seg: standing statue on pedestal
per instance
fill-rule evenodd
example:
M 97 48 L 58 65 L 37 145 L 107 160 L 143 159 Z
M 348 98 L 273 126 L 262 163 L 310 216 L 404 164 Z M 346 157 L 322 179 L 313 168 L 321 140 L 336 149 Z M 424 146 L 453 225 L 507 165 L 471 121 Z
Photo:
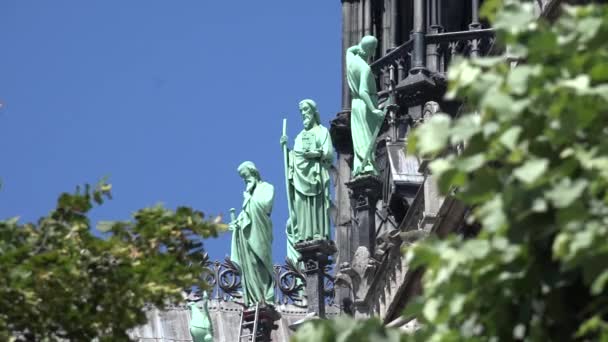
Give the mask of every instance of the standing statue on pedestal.
M 287 153 L 287 137 L 284 133 L 280 141 L 284 149 L 286 159 L 290 216 L 287 229 L 288 241 L 288 258 L 294 262 L 298 262 L 299 254 L 293 247 L 298 241 L 327 239 L 331 238 L 329 217 L 331 201 L 329 189 L 330 185 L 329 172 L 333 159 L 333 147 L 329 131 L 320 124 L 320 117 L 314 100 L 305 99 L 298 104 L 302 117 L 304 128 L 297 136 L 295 140 L 293 150 Z
M 270 218 L 274 197 L 274 187 L 270 184 L 262 181 L 258 170 L 252 162 L 246 160 L 238 168 L 239 175 L 243 178 L 246 184 L 246 188 L 243 194 L 244 198 L 240 214 L 230 223 L 229 227 L 233 232 L 231 252 L 231 260 L 239 266 L 241 273 L 241 280 L 245 305 L 249 306 L 262 302 L 270 304 L 274 303 L 274 274 L 271 253 L 272 237 L 272 223 Z
M 190 328 L 189 328 L 193 342 L 213 342 L 213 327 L 208 308 L 208 296 L 206 290 L 203 295 L 203 311 L 198 307 L 195 299 L 191 300 L 188 304 L 190 308 L 191 314 Z
M 373 54 L 377 45 L 377 39 L 372 36 L 364 36 L 360 43 L 347 49 L 346 54 L 346 75 L 352 98 L 351 107 L 351 129 L 354 153 L 353 172 L 353 177 L 365 174 L 378 174 L 374 161 L 374 150 L 376 138 L 384 120 L 385 113 L 377 108 L 378 104 L 375 78 L 367 61 Z

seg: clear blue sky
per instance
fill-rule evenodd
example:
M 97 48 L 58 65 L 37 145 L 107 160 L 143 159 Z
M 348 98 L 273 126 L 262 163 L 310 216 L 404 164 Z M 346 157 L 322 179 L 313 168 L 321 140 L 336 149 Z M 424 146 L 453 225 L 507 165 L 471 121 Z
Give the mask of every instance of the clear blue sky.
M 280 141 L 282 116 L 288 117 L 290 144 L 301 126 L 297 105 L 300 99 L 311 98 L 317 101 L 325 126 L 340 108 L 340 1 L 336 0 L 127 0 L 52 0 L 1 0 L 0 5 L 0 119 L 0 174 L 3 184 L 0 194 L 0 220 L 19 215 L 23 221 L 33 221 L 52 210 L 58 193 L 73 190 L 77 184 L 94 183 L 106 174 L 113 185 L 114 199 L 91 213 L 94 221 L 127 219 L 134 210 L 161 202 L 170 208 L 187 204 L 210 214 L 227 213 L 230 207 L 240 208 L 244 186 L 235 169 L 241 161 L 251 160 L 256 163 L 264 179 L 275 185 L 274 230 L 273 252 L 275 261 L 285 260 L 285 241 L 286 201 Z M 206 242 L 206 247 L 214 259 L 229 254 L 230 235 Z

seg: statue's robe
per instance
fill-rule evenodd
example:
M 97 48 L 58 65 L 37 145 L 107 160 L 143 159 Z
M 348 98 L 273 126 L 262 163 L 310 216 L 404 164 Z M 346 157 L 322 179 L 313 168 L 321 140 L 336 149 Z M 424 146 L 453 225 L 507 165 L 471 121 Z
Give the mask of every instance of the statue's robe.
M 295 223 L 295 218 L 290 217 L 287 222 L 286 225 L 287 247 L 286 248 L 287 259 L 293 263 L 293 265 L 300 265 L 300 260 L 301 255 L 295 248 L 295 244 L 300 240 L 299 235 L 297 231 L 297 227 Z M 291 189 L 290 194 L 293 198 L 293 189 Z M 291 223 L 292 218 L 294 220 L 294 224 Z
M 363 173 L 370 173 L 377 174 L 373 156 L 374 150 L 373 146 L 376 138 L 375 133 L 384 120 L 373 114 L 371 110 L 361 98 L 361 94 L 367 93 L 371 100 L 373 107 L 377 109 L 378 103 L 376 84 L 375 79 L 370 67 L 364 59 L 348 50 L 346 55 L 347 79 L 352 98 L 351 105 L 351 116 L 350 120 L 354 154 L 353 163 L 353 177 Z
M 274 273 L 271 253 L 272 247 L 272 222 L 270 217 L 274 198 L 274 189 L 272 185 L 259 180 L 251 192 L 246 192 L 241 212 L 237 218 L 235 231 L 233 231 L 231 256 L 231 261 L 236 262 L 240 269 L 244 300 L 245 304 L 249 306 L 259 302 L 274 303 Z
M 309 130 L 302 130 L 295 139 L 294 147 L 290 154 L 289 176 L 292 187 L 293 209 L 296 219 L 291 225 L 291 233 L 288 229 L 288 239 L 293 242 L 316 239 L 331 239 L 330 222 L 330 183 L 329 172 L 333 159 L 333 148 L 329 131 L 321 125 L 316 125 Z M 312 159 L 304 158 L 304 151 L 320 151 L 320 157 Z
M 197 306 L 195 302 L 188 303 L 191 312 L 190 331 L 191 335 L 194 342 L 213 342 L 213 328 L 212 323 L 207 307 L 207 301 L 204 305 L 204 310 L 202 310 Z

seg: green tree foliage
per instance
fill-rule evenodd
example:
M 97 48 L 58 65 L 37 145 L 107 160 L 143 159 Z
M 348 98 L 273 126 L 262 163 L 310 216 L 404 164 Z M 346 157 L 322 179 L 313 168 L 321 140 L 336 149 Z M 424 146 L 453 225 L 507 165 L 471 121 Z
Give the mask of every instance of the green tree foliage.
M 182 300 L 181 291 L 195 285 L 203 285 L 199 279 L 200 269 L 188 266 L 200 261 L 202 256 L 202 238 L 217 235 L 218 230 L 223 228 L 220 224 L 205 220 L 202 213 L 183 206 L 174 211 L 158 206 L 134 212 L 132 221 L 101 223 L 98 229 L 106 233 L 104 237 L 93 235 L 87 214 L 95 204 L 100 204 L 110 196 L 110 185 L 103 182 L 93 188 L 86 186 L 72 194 L 65 193 L 60 196 L 56 208 L 47 216 L 42 218 L 35 224 L 19 224 L 17 218 L 0 222 L 0 341 L 54 341 L 59 340 L 82 341 L 128 341 L 127 330 L 146 321 L 144 307 L 149 304 L 161 308 L 168 304 Z
M 297 342 L 319 342 L 328 341 L 351 342 L 365 342 L 369 341 L 380 342 L 393 342 L 406 341 L 406 337 L 401 335 L 398 330 L 390 329 L 386 329 L 378 319 L 371 319 L 363 321 L 357 321 L 345 318 L 339 318 L 333 321 L 313 320 L 300 327 L 297 332 L 292 341 Z
M 532 2 L 506 0 L 501 4 L 497 1 L 486 1 L 485 12 L 493 18 L 499 40 L 508 47 L 504 56 L 457 61 L 450 69 L 448 98 L 462 99 L 471 111 L 456 118 L 443 114 L 436 115 L 413 133 L 409 147 L 425 157 L 435 159 L 429 166 L 444 194 L 454 196 L 472 208 L 470 220 L 483 226 L 480 235 L 467 240 L 454 236 L 441 240 L 431 238 L 406 250 L 406 259 L 413 268 L 422 267 L 426 270 L 422 280 L 424 294 L 408 307 L 406 315 L 417 317 L 423 327 L 408 339 L 423 341 L 496 341 L 527 340 L 531 341 L 608 340 L 608 5 L 565 6 L 559 18 L 551 23 L 535 17 Z M 314 323 L 329 336 L 340 338 L 340 330 L 334 322 Z M 310 341 L 302 332 L 295 341 Z M 513 58 L 520 62 L 513 68 Z

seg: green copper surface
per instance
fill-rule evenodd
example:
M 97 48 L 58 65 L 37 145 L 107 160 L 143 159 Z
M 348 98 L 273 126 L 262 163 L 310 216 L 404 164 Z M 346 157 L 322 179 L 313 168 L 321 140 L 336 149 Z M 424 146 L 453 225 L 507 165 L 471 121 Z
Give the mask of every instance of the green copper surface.
M 230 224 L 230 228 L 233 232 L 231 254 L 231 260 L 240 267 L 244 301 L 247 306 L 260 302 L 274 303 L 274 276 L 271 252 L 271 246 L 273 237 L 272 230 L 271 214 L 274 197 L 274 187 L 270 184 L 262 181 L 259 173 L 253 162 L 245 161 L 238 168 L 239 174 L 246 183 L 246 188 L 243 194 L 244 198 L 240 214 Z
M 297 262 L 299 255 L 292 246 L 297 242 L 303 240 L 322 239 L 331 239 L 329 212 L 331 203 L 329 189 L 330 185 L 329 172 L 333 159 L 333 147 L 329 131 L 320 124 L 320 116 L 314 101 L 307 99 L 298 103 L 304 128 L 296 137 L 293 148 L 288 154 L 288 168 L 287 173 L 289 188 L 289 197 L 291 212 L 287 227 L 288 245 L 288 256 L 292 261 Z M 281 139 L 281 144 L 285 147 L 287 143 L 287 138 L 284 134 Z
M 288 218 L 286 225 L 287 247 L 287 258 L 295 265 L 299 265 L 300 254 L 294 247 L 297 242 L 300 241 L 298 233 L 295 226 L 291 222 L 291 218 Z
M 204 294 L 203 311 L 196 305 L 196 302 L 191 302 L 187 305 L 190 307 L 191 315 L 192 315 L 190 323 L 190 331 L 193 341 L 194 342 L 213 342 L 213 327 L 211 319 L 209 314 L 208 307 L 208 297 L 206 291 Z
M 377 39 L 372 36 L 365 36 L 358 45 L 350 47 L 346 52 L 346 76 L 352 97 L 351 108 L 351 130 L 354 154 L 353 167 L 353 177 L 363 174 L 378 174 L 374 161 L 374 150 L 375 140 L 384 119 L 384 112 L 378 109 L 378 103 L 375 79 L 367 60 L 373 55 L 377 45 Z

